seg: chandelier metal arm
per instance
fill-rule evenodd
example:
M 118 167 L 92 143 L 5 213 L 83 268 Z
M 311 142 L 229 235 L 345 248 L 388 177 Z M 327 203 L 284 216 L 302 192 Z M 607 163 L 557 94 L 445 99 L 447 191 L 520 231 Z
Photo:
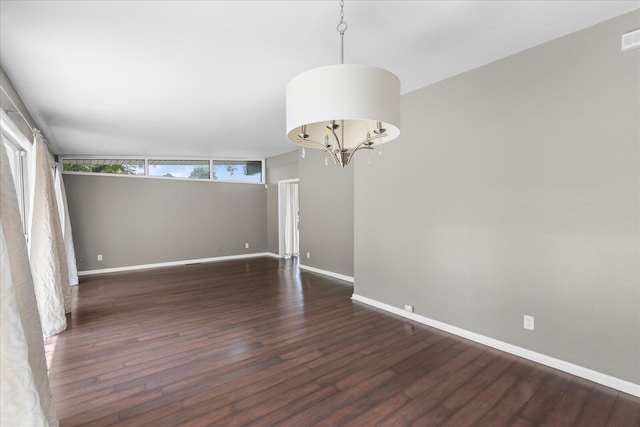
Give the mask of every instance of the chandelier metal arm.
M 331 133 L 332 133 L 335 139 L 339 153 L 343 151 L 343 146 L 340 141 L 340 140 L 335 131 L 335 129 L 331 129 Z
M 369 136 L 364 140 L 355 146 L 353 150 L 351 150 L 346 160 L 346 165 L 350 164 L 351 159 L 355 153 L 361 149 L 366 149 L 373 150 L 372 144 L 373 145 L 372 141 L 383 137 L 387 136 L 385 132 L 384 134 L 381 134 L 373 136 Z
M 334 147 L 326 142 L 324 143 L 307 138 L 298 137 L 297 141 L 301 143 L 311 144 L 321 149 L 331 156 L 335 164 L 344 167 L 350 164 L 351 159 L 356 152 L 362 149 L 367 149 L 372 150 L 373 141 L 387 136 L 387 133 L 376 134 L 372 137 L 368 132 L 366 138 L 359 143 L 352 149 L 343 149 L 342 144 L 334 128 L 327 127 L 335 138 L 337 150 L 331 149 Z
M 367 138 L 356 145 L 353 149 L 349 150 L 342 149 L 342 146 L 338 137 L 334 130 L 330 129 L 335 138 L 337 144 L 338 150 L 332 150 L 332 146 L 330 145 L 306 138 L 298 138 L 298 142 L 312 144 L 320 148 L 328 154 L 330 154 L 335 164 L 344 167 L 350 164 L 350 162 L 356 152 L 362 149 L 367 149 L 372 150 L 373 141 L 387 136 L 386 133 L 374 135 L 367 134 Z
M 304 143 L 309 143 L 319 146 L 316 148 L 320 148 L 327 153 L 330 154 L 335 164 L 344 167 L 342 160 L 336 155 L 336 153 L 331 150 L 331 146 L 328 146 L 323 143 L 314 140 L 298 138 L 298 141 Z

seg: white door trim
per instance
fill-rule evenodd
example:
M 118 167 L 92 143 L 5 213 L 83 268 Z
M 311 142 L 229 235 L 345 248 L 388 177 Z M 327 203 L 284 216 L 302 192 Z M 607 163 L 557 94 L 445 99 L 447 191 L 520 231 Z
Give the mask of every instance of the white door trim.
M 280 258 L 284 257 L 284 195 L 284 188 L 285 184 L 294 182 L 299 183 L 299 178 L 292 179 L 280 180 L 278 182 L 278 237 L 279 245 L 278 254 Z

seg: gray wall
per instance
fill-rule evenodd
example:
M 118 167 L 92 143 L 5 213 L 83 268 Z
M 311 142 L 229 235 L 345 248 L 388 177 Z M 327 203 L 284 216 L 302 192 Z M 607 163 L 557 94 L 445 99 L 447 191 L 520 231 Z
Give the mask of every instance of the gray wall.
M 267 230 L 268 252 L 278 254 L 278 180 L 300 178 L 300 263 L 309 266 L 353 277 L 353 167 L 342 169 L 331 163 L 325 167 L 325 154 L 317 150 L 307 149 L 305 159 L 301 158 L 299 149 L 267 159 Z M 311 258 L 305 257 L 308 251 Z
M 218 183 L 126 177 L 64 174 L 79 271 L 261 252 L 278 253 L 278 226 L 277 181 L 300 177 L 300 244 L 303 264 L 348 276 L 353 276 L 353 168 L 342 170 L 333 165 L 324 167 L 324 155 L 314 150 L 307 150 L 306 159 L 299 159 L 299 150 L 266 159 L 267 190 L 263 185 Z M 103 254 L 103 262 L 97 262 L 97 254 Z M 250 243 L 250 249 L 243 248 L 245 241 Z M 311 252 L 311 259 L 305 259 L 306 252 Z
M 307 149 L 305 158 L 299 160 L 300 184 L 300 240 L 301 264 L 353 277 L 354 219 L 354 167 L 342 169 L 331 162 L 327 167 L 324 162 L 325 154 L 319 150 Z M 306 253 L 310 252 L 311 257 L 307 260 Z
M 202 182 L 180 180 L 63 174 L 67 194 L 79 271 L 251 253 L 266 252 L 266 191 L 263 185 Z M 96 255 L 101 253 L 105 259 L 101 262 L 97 262 Z M 250 245 L 248 250 L 243 246 L 247 241 Z
M 633 12 L 403 96 L 401 138 L 385 146 L 384 159 L 371 165 L 355 164 L 355 293 L 398 307 L 411 303 L 418 314 L 636 383 L 640 383 L 640 265 L 639 240 L 640 50 L 620 53 L 621 34 L 639 27 L 640 13 Z M 523 314 L 535 315 L 535 332 L 523 330 Z
M 299 152 L 297 149 L 284 154 L 266 159 L 267 205 L 267 251 L 276 255 L 279 253 L 278 218 L 278 181 L 299 178 L 298 164 Z

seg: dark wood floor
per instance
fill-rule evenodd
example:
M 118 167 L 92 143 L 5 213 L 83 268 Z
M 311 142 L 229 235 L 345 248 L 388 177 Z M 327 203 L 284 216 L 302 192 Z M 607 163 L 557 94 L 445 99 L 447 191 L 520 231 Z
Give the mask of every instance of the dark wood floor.
M 640 399 L 351 301 L 352 286 L 313 273 L 299 273 L 293 261 L 261 258 L 86 277 L 74 291 L 73 312 L 67 332 L 46 341 L 53 395 L 62 426 L 93 426 L 119 424 L 129 426 L 277 425 L 306 426 L 351 425 L 362 426 L 446 425 L 535 426 L 640 426 Z

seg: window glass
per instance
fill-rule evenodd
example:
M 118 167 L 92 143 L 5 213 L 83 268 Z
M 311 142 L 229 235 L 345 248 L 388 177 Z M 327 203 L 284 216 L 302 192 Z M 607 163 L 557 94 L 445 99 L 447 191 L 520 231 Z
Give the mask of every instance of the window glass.
M 2 135 L 2 143 L 4 144 L 11 172 L 13 177 L 14 183 L 15 188 L 18 189 L 20 184 L 20 177 L 19 154 L 19 150 L 14 147 L 14 146 L 4 139 L 4 135 Z
M 63 159 L 63 172 L 78 172 L 127 175 L 145 175 L 145 163 L 143 159 Z
M 210 165 L 208 160 L 149 160 L 149 176 L 162 177 L 185 178 L 210 180 Z
M 259 182 L 262 182 L 262 161 L 236 161 L 214 160 L 213 163 L 213 179 L 221 181 Z
M 4 146 L 9 162 L 10 171 L 12 175 L 22 223 L 23 233 L 27 236 L 27 214 L 29 206 L 28 197 L 28 187 L 27 180 L 28 172 L 26 169 L 27 152 L 17 147 L 13 144 L 2 133 L 1 138 L 1 142 Z

